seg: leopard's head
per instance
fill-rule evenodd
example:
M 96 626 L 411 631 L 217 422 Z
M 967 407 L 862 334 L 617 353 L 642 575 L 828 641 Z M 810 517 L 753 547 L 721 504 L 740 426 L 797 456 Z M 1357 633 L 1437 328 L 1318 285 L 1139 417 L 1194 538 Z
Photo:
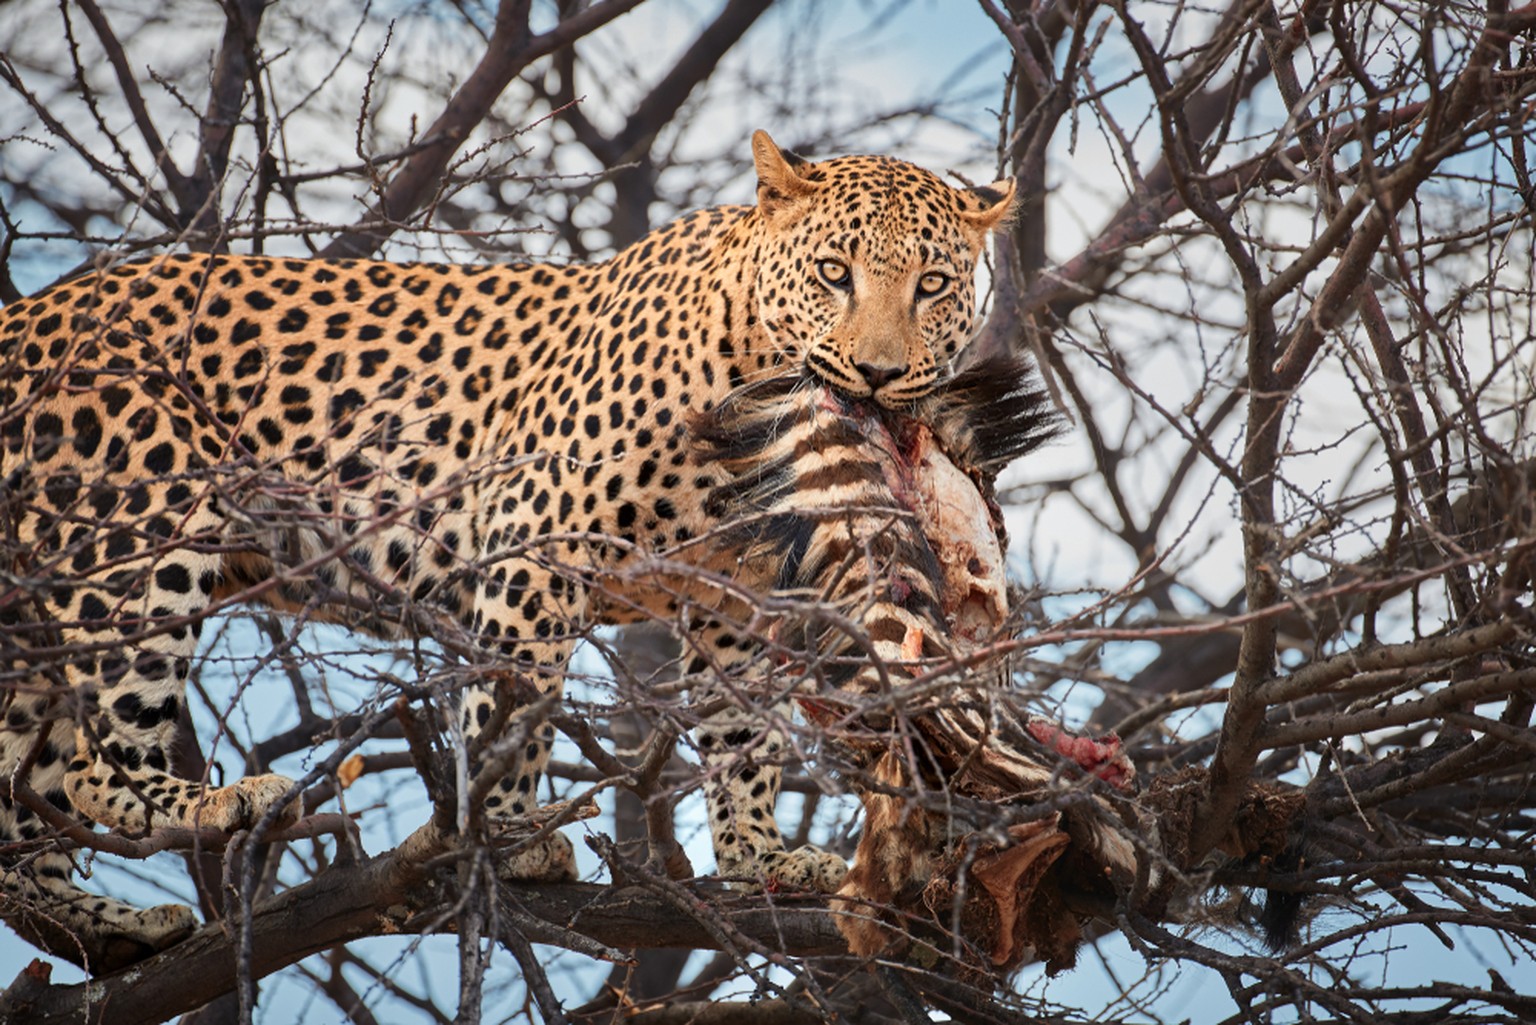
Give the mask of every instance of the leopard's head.
M 752 136 L 758 182 L 757 237 L 759 256 L 756 281 L 757 313 L 775 349 L 787 359 L 800 359 L 809 373 L 846 396 L 896 408 L 924 396 L 945 378 L 951 358 L 971 338 L 975 316 L 975 267 L 989 233 L 1007 218 L 1016 191 L 1011 179 L 972 189 L 955 189 L 930 172 L 896 159 L 858 155 L 813 163 L 780 150 L 764 131 Z

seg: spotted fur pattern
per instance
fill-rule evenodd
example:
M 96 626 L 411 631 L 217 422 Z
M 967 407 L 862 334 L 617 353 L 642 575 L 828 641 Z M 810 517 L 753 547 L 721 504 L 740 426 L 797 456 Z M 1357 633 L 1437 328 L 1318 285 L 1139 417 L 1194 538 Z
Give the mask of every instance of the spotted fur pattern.
M 675 221 L 602 264 L 466 266 L 182 254 L 116 265 L 0 310 L 0 686 L 4 702 L 0 768 L 56 806 L 106 827 L 134 833 L 164 825 L 236 829 L 295 816 L 299 794 L 280 776 L 247 777 L 222 788 L 176 776 L 168 757 L 203 616 L 229 600 L 256 602 L 385 634 L 413 633 L 423 614 L 466 631 L 489 659 L 544 695 L 557 695 L 574 636 L 589 623 L 677 618 L 684 605 L 699 627 L 694 650 L 725 672 L 752 656 L 732 595 L 771 593 L 781 581 L 712 540 L 719 522 L 709 505 L 722 471 L 691 462 L 686 414 L 709 409 L 733 390 L 792 367 L 871 408 L 901 409 L 933 391 L 974 326 L 974 266 L 988 234 L 1009 213 L 1012 183 L 957 190 L 919 167 L 880 156 L 802 162 L 757 133 L 752 146 L 759 182 L 756 206 L 710 208 Z M 78 891 L 40 818 L 0 792 L 0 915 L 46 948 L 98 970 L 174 943 L 195 924 L 187 908 L 138 909 Z M 785 852 L 771 822 L 774 789 L 716 756 L 716 775 L 730 777 L 742 815 L 769 824 L 754 834 L 714 823 L 721 870 L 835 886 L 821 852 Z M 485 798 L 483 812 L 500 821 L 530 812 L 552 738 L 547 725 L 522 722 L 527 750 Z M 462 729 L 472 746 L 506 722 L 512 691 L 484 685 L 462 699 Z M 559 838 L 505 867 L 511 876 L 559 877 L 570 872 L 569 844 Z M 717 751 L 740 724 L 728 717 L 702 726 L 700 746 Z M 658 552 L 685 568 L 674 574 L 632 572 Z

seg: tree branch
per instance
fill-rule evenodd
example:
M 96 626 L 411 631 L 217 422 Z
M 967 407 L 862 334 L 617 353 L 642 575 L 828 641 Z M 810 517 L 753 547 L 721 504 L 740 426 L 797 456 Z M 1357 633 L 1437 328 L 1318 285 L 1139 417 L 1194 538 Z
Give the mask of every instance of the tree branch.
M 502 0 L 484 57 L 426 132 L 426 138 L 439 140 L 412 156 L 385 187 L 374 208 L 362 223 L 383 222 L 388 226 L 377 229 L 355 227 L 338 235 L 320 254 L 327 257 L 366 257 L 374 254 L 399 225 L 424 206 L 435 192 L 450 161 L 471 132 L 483 120 L 508 84 L 532 62 L 566 46 L 636 7 L 643 0 L 604 0 L 563 21 L 547 32 L 530 37 L 528 25 L 529 0 Z
M 396 851 L 356 865 L 331 867 L 316 878 L 257 905 L 254 910 L 252 971 L 259 979 L 313 954 L 365 937 L 444 928 L 456 897 L 444 882 L 424 887 L 424 876 Z M 48 986 L 40 993 L 0 994 L 0 1021 L 11 1015 L 35 1025 L 152 1025 L 206 1003 L 234 987 L 234 940 L 220 926 L 209 926 L 167 951 L 118 974 L 71 986 Z M 641 891 L 588 884 L 509 887 L 525 912 L 611 947 L 719 949 L 719 941 L 701 923 L 677 913 L 672 901 Z M 803 957 L 846 953 L 844 943 L 820 901 L 777 900 L 765 907 L 763 900 L 716 892 L 710 908 L 734 931 L 770 948 Z

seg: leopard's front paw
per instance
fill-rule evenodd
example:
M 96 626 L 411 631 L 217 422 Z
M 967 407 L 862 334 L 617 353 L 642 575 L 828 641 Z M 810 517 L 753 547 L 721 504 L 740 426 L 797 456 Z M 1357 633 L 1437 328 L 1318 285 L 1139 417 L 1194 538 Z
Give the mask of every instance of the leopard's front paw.
M 771 893 L 792 890 L 833 893 L 841 886 L 847 874 L 848 866 L 844 859 L 813 845 L 807 845 L 792 851 L 783 850 L 760 852 L 756 856 L 754 869 L 744 874 L 761 879 L 761 888 Z M 745 889 L 758 890 L 758 884 L 749 884 Z
M 539 841 L 511 848 L 497 864 L 497 876 L 506 882 L 530 882 L 547 883 L 574 882 L 578 878 L 573 849 L 570 839 L 559 833 L 553 833 Z
M 215 828 L 228 832 L 252 828 L 277 806 L 294 786 L 293 781 L 281 775 L 268 774 L 241 778 L 233 784 L 208 791 L 195 813 L 199 825 Z M 297 821 L 302 813 L 302 797 L 296 796 L 284 804 L 270 828 L 281 829 Z

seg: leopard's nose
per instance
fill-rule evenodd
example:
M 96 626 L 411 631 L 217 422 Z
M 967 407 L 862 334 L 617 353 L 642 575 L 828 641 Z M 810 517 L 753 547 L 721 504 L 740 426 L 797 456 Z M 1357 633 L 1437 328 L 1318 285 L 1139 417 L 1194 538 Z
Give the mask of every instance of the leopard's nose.
M 872 392 L 889 383 L 905 375 L 908 369 L 906 365 L 893 366 L 887 365 L 879 365 L 863 362 L 856 364 L 856 368 L 870 388 Z

